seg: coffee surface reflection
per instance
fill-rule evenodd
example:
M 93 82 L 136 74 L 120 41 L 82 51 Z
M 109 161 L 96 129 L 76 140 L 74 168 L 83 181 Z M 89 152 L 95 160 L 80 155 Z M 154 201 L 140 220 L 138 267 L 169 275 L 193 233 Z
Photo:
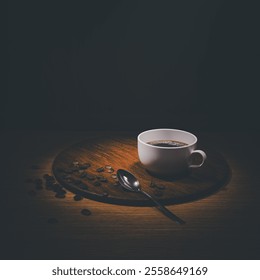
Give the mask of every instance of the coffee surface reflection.
M 163 147 L 180 147 L 188 145 L 187 143 L 182 142 L 174 140 L 157 140 L 153 141 L 150 141 L 146 143 L 152 145 L 154 146 Z

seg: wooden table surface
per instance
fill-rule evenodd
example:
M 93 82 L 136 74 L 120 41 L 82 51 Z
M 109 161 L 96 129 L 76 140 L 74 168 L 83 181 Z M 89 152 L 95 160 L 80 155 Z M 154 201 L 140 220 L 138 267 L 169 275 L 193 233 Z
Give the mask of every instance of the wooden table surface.
M 50 174 L 53 160 L 57 154 L 67 147 L 89 137 L 110 135 L 114 132 L 88 132 L 10 131 L 2 133 L 1 140 L 2 155 L 1 160 L 1 213 L 3 217 L 1 221 L 1 259 L 260 259 L 260 153 L 257 144 L 260 139 L 260 135 L 252 132 L 244 133 L 221 132 L 195 133 L 199 138 L 200 148 L 208 146 L 221 153 L 226 159 L 232 171 L 231 179 L 226 186 L 216 193 L 200 200 L 167 207 L 188 222 L 183 227 L 172 222 L 153 207 L 122 206 L 104 203 L 88 199 L 74 201 L 72 193 L 68 193 L 64 199 L 55 198 L 53 193 L 45 189 L 41 190 L 35 190 L 34 185 L 27 180 L 41 178 L 46 173 Z M 84 216 L 80 213 L 83 208 L 87 208 L 93 213 L 89 216 Z M 56 218 L 59 222 L 55 224 L 47 223 L 49 218 Z M 32 188 L 36 191 L 36 196 L 27 195 Z

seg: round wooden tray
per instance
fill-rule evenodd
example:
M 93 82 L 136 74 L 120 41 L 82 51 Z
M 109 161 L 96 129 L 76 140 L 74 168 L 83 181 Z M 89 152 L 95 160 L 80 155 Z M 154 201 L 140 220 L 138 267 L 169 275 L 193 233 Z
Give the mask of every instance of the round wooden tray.
M 125 191 L 117 181 L 115 176 L 117 169 L 126 169 L 135 175 L 139 180 L 143 189 L 165 204 L 173 204 L 186 202 L 202 198 L 213 193 L 228 182 L 231 173 L 228 164 L 221 154 L 206 149 L 207 156 L 207 160 L 201 168 L 195 169 L 181 178 L 168 180 L 157 178 L 148 173 L 141 164 L 138 159 L 136 138 L 122 136 L 114 137 L 95 138 L 89 139 L 72 146 L 58 154 L 53 163 L 53 173 L 59 183 L 66 188 L 73 192 L 88 198 L 104 202 L 125 205 L 138 205 L 142 206 L 153 205 L 152 202 L 141 194 Z M 99 173 L 96 169 L 104 167 L 104 171 Z M 113 170 L 106 168 L 110 166 Z

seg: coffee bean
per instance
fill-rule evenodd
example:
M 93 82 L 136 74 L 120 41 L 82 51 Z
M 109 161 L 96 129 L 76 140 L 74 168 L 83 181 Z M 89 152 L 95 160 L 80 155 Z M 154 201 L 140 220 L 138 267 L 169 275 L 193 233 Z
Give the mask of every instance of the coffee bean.
M 82 209 L 81 212 L 82 215 L 88 216 L 92 214 L 90 210 L 88 209 Z
M 104 177 L 102 176 L 98 176 L 97 179 L 101 182 L 107 183 L 105 182 L 109 181 Z
M 46 179 L 46 183 L 47 181 L 50 182 L 55 182 L 55 178 L 52 176 L 47 175 L 49 176 L 48 177 L 46 177 L 45 181 Z
M 36 196 L 36 192 L 33 190 L 29 190 L 28 192 L 28 196 L 29 195 L 32 197 Z
M 46 182 L 45 185 L 46 189 L 49 190 L 53 190 L 53 183 L 51 182 Z
M 78 172 L 80 174 L 84 173 L 86 172 L 82 169 L 83 170 L 79 169 Z
M 82 169 L 87 169 L 92 165 L 89 163 L 85 163 L 79 166 L 81 170 Z
M 107 172 L 109 173 L 113 173 L 114 171 L 114 169 L 112 168 L 110 169 L 108 169 Z
M 111 178 L 117 179 L 117 175 L 114 174 L 110 176 L 113 177 Z
M 65 193 L 63 192 L 57 192 L 55 195 L 56 198 L 65 198 L 66 196 L 66 191 Z
M 79 162 L 77 161 L 73 161 L 72 164 L 74 166 L 78 166 L 79 164 Z
M 105 168 L 107 169 L 111 169 L 113 168 L 109 165 L 106 165 Z
M 102 185 L 101 184 L 99 181 L 97 181 L 92 184 L 97 187 Z
M 99 180 L 101 181 L 100 182 L 108 183 L 107 182 L 109 181 L 105 178 L 103 178 Z
M 56 193 L 55 197 L 61 199 L 62 199 L 66 197 L 65 194 L 61 193 Z
M 79 201 L 83 199 L 84 198 L 80 195 L 75 195 L 74 198 L 75 201 Z
M 98 168 L 97 167 L 96 172 L 104 172 L 104 168 L 102 167 Z
M 66 194 L 68 192 L 66 190 L 62 189 L 61 189 L 57 191 L 57 193 L 62 194 Z
M 58 222 L 59 221 L 55 218 L 49 218 L 47 222 L 50 224 L 57 224 Z
M 61 185 L 57 183 L 53 183 L 55 184 L 52 184 L 52 190 L 55 192 L 65 192 L 66 193 L 63 189 Z

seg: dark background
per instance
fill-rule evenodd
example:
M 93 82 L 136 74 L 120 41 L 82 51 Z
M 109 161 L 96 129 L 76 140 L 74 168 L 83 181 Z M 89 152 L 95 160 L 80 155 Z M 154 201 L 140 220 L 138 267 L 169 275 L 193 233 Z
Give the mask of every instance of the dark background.
M 196 1 L 114 0 L 97 0 L 93 1 L 51 1 L 8 1 L 8 91 L 2 95 L 1 110 L 2 129 L 65 130 L 114 129 L 144 129 L 160 127 L 207 130 L 238 130 L 242 127 L 248 130 L 258 130 L 259 112 L 257 98 L 259 87 L 259 16 L 255 3 L 240 1 L 200 0 Z
M 1 175 L 1 212 L 4 216 L 1 221 L 4 244 L 0 251 L 1 256 L 35 259 L 39 258 L 78 259 L 80 251 L 84 259 L 97 257 L 108 258 L 169 258 L 186 259 L 197 258 L 244 259 L 259 258 L 259 150 L 244 149 L 246 143 L 259 142 L 259 123 L 259 48 L 259 11 L 257 1 L 201 0 L 176 1 L 172 0 L 131 0 L 39 1 L 14 1 L 8 0 L 8 91 L 1 92 L 0 111 L 1 131 L 7 130 L 1 138 L 3 151 L 0 165 Z M 134 217 L 144 215 L 140 209 L 125 208 L 120 211 L 90 200 L 86 207 L 93 209 L 94 219 L 90 224 L 75 223 L 74 215 L 82 210 L 77 205 L 71 210 L 67 204 L 56 202 L 53 194 L 39 191 L 35 200 L 26 193 L 34 187 L 25 180 L 39 178 L 46 173 L 50 173 L 54 157 L 66 146 L 94 134 L 90 130 L 120 130 L 142 130 L 160 127 L 168 127 L 196 131 L 203 149 L 207 145 L 224 154 L 232 171 L 231 183 L 214 197 L 191 204 L 179 205 L 180 217 L 187 217 L 187 227 L 181 230 L 166 226 L 159 219 L 149 225 Z M 60 219 L 59 227 L 50 229 L 45 223 L 53 215 Z M 89 237 L 84 235 L 80 225 L 86 226 Z M 114 216 L 119 225 L 114 225 Z

